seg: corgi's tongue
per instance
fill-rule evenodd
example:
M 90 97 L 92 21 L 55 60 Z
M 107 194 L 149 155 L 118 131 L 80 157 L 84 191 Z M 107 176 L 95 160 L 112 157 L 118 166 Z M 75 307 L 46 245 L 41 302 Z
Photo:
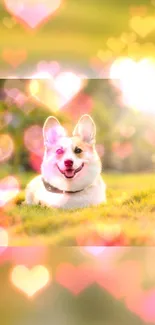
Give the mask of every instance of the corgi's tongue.
M 69 178 L 74 177 L 74 173 L 75 174 L 73 169 L 67 169 L 67 171 L 66 169 L 64 173 L 65 175 L 65 176 Z

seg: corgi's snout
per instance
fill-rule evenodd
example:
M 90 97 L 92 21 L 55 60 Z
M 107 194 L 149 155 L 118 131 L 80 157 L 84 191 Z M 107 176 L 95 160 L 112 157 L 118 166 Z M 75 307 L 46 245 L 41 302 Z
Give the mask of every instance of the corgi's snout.
M 64 163 L 65 167 L 70 168 L 73 166 L 73 160 L 69 159 L 65 160 Z

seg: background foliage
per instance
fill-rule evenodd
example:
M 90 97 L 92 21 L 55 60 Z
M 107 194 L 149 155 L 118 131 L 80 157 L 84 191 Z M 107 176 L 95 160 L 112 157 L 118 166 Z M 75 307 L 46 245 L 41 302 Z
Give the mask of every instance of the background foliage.
M 25 146 L 24 141 L 24 133 L 30 126 L 37 125 L 42 127 L 45 120 L 51 114 L 56 116 L 69 130 L 70 135 L 74 125 L 82 114 L 89 113 L 94 119 L 97 126 L 97 147 L 103 163 L 104 170 L 126 171 L 130 172 L 149 171 L 154 170 L 155 144 L 155 119 L 154 115 L 133 110 L 128 108 L 121 104 L 118 99 L 119 93 L 111 84 L 109 80 L 89 80 L 87 84 L 82 91 L 78 94 L 66 105 L 56 113 L 52 111 L 52 101 L 50 110 L 45 107 L 39 102 L 35 102 L 31 111 L 27 113 L 24 109 L 17 107 L 13 101 L 9 102 L 4 90 L 5 81 L 1 81 L 1 99 L 3 95 L 0 105 L 0 110 L 1 134 L 8 133 L 12 138 L 15 144 L 15 150 L 11 159 L 7 163 L 13 167 L 25 170 L 32 167 L 29 162 L 30 152 Z M 8 112 L 12 117 L 10 123 L 3 128 L 4 121 Z M 31 105 L 31 103 L 26 106 Z

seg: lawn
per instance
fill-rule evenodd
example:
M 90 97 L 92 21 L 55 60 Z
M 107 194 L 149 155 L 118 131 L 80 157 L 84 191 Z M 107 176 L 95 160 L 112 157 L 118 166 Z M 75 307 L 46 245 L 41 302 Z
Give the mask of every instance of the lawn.
M 78 210 L 70 211 L 65 211 L 54 209 L 45 208 L 38 206 L 26 206 L 22 205 L 24 197 L 24 189 L 27 182 L 32 178 L 32 174 L 19 174 L 22 186 L 22 191 L 18 196 L 15 205 L 6 208 L 6 214 L 9 220 L 9 225 L 10 245 L 50 244 L 55 245 L 73 246 L 78 245 L 82 246 L 101 245 L 149 245 L 154 244 L 155 240 L 155 174 L 118 174 L 108 173 L 103 176 L 107 186 L 107 203 L 100 206 Z

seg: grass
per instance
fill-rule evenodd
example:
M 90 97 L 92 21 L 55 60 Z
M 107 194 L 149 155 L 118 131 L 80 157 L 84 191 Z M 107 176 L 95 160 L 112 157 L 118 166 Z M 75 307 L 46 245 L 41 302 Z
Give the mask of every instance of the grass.
M 111 242 L 116 245 L 150 245 L 154 243 L 155 234 L 154 230 L 155 226 L 155 175 L 151 174 L 111 174 L 104 174 L 104 179 L 107 185 L 107 203 L 99 206 L 79 210 L 67 211 L 45 208 L 38 206 L 25 206 L 21 204 L 24 198 L 24 188 L 27 182 L 32 178 L 32 174 L 19 175 L 22 185 L 22 190 L 16 201 L 16 205 L 6 208 L 6 213 L 8 217 L 9 223 L 10 244 L 15 245 L 47 244 L 58 245 L 92 245 L 99 245 Z

